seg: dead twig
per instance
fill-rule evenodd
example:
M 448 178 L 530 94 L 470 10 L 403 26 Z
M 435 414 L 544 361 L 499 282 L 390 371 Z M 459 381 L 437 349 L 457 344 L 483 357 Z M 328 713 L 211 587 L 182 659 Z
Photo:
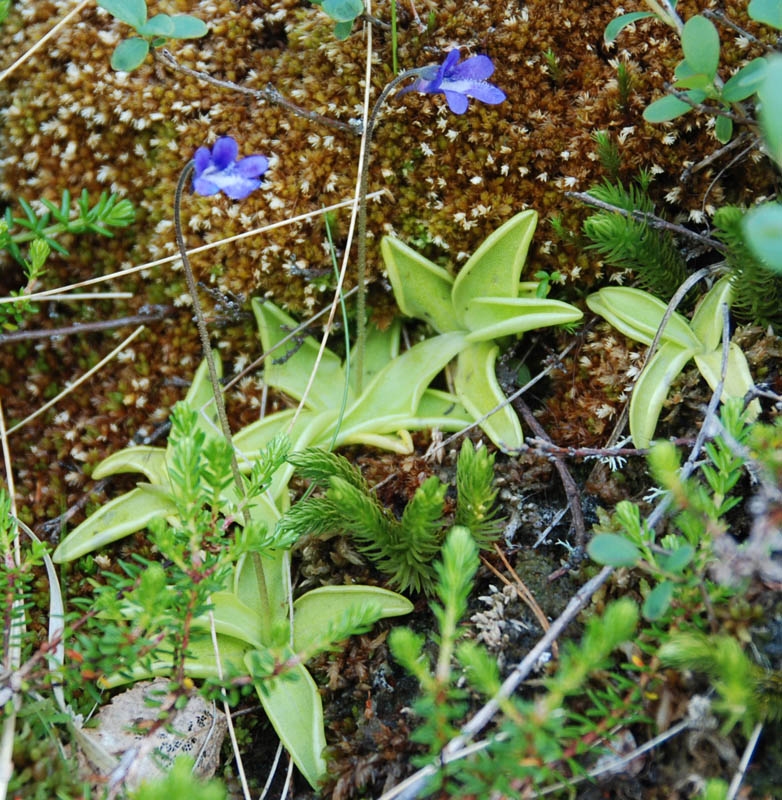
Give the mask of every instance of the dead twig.
M 586 538 L 586 529 L 577 485 L 571 474 L 563 456 L 552 452 L 550 456 L 560 476 L 568 501 L 571 511 L 571 515 L 576 534 L 575 539 L 577 549 L 583 549 Z M 514 408 L 523 418 L 526 423 L 534 432 L 539 439 L 550 442 L 552 441 L 522 397 L 517 397 L 513 402 Z

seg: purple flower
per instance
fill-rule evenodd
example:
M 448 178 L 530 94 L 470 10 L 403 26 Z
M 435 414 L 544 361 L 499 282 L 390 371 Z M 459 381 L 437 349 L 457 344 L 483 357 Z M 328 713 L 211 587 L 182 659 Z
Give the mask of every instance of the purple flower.
M 268 168 L 268 159 L 261 155 L 251 155 L 237 161 L 238 147 L 236 140 L 228 135 L 216 140 L 211 150 L 205 146 L 199 147 L 194 156 L 194 166 L 193 189 L 197 194 L 207 196 L 223 191 L 229 198 L 237 200 L 245 198 L 262 184 L 261 177 Z
M 468 98 L 474 98 L 488 104 L 496 104 L 505 100 L 506 96 L 503 91 L 485 80 L 494 73 L 494 65 L 489 57 L 481 55 L 473 56 L 458 64 L 460 53 L 459 48 L 450 51 L 442 65 L 423 68 L 418 79 L 411 85 L 401 90 L 399 96 L 413 90 L 427 94 L 443 93 L 452 112 L 462 114 L 467 110 L 469 103 Z

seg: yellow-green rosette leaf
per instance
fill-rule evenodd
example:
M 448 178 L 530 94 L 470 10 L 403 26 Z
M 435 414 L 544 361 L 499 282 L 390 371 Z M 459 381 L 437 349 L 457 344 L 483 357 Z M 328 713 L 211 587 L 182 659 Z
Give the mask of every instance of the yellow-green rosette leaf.
M 316 361 L 320 343 L 308 335 L 300 347 L 292 340 L 265 360 L 265 379 L 268 384 L 299 400 L 303 395 Z M 339 359 L 331 350 L 325 349 L 319 365 L 317 376 L 308 396 L 307 405 L 320 412 L 341 407 L 345 379 L 344 370 Z M 264 351 L 268 352 L 299 324 L 269 301 L 252 300 L 252 306 L 257 322 Z M 285 357 L 288 350 L 297 350 L 282 363 L 274 364 L 275 360 Z
M 672 342 L 663 342 L 656 353 L 640 374 L 634 386 L 629 409 L 629 418 L 630 430 L 635 448 L 647 448 L 653 437 L 660 412 L 672 383 L 693 355 L 693 350 L 683 348 Z
M 366 433 L 380 434 L 396 432 L 400 427 L 400 420 L 406 420 L 416 416 L 416 410 L 430 381 L 465 345 L 464 335 L 454 332 L 433 337 L 417 344 L 391 362 L 375 376 L 355 405 L 350 407 L 343 420 L 339 436 L 348 437 Z
M 321 754 L 326 746 L 322 705 L 319 690 L 310 674 L 303 665 L 299 664 L 291 671 L 295 680 L 278 679 L 256 685 L 258 697 L 269 719 L 283 744 L 290 754 L 294 762 L 313 788 L 317 790 L 319 782 L 326 773 L 326 763 Z M 245 664 L 250 665 L 253 653 L 245 655 Z
M 457 330 L 460 326 L 454 312 L 451 295 L 454 280 L 447 271 L 432 262 L 398 239 L 387 236 L 381 241 L 381 250 L 397 304 L 404 315 L 424 320 L 441 333 Z
M 455 392 L 466 409 L 477 419 L 504 402 L 506 398 L 496 379 L 494 365 L 499 348 L 489 342 L 480 342 L 469 345 L 459 355 L 454 377 Z M 511 407 L 507 404 L 482 423 L 481 427 L 497 446 L 506 449 L 518 448 L 523 442 L 522 430 L 517 416 Z
M 379 618 L 403 615 L 411 612 L 415 606 L 403 596 L 395 592 L 377 587 L 362 585 L 352 586 L 326 586 L 307 592 L 294 602 L 294 649 L 298 652 L 303 651 L 322 638 L 329 625 L 338 619 L 353 606 L 370 603 L 377 606 L 381 612 Z
M 73 530 L 59 545 L 52 557 L 54 562 L 61 563 L 70 561 L 146 527 L 152 520 L 177 513 L 175 503 L 163 492 L 152 491 L 153 487 L 142 484 L 135 489 L 118 497 L 104 505 Z
M 733 294 L 729 275 L 718 280 L 701 300 L 696 308 L 690 325 L 691 329 L 701 342 L 705 351 L 710 351 L 718 348 L 722 336 L 723 326 L 722 303 L 731 304 Z
M 606 319 L 610 324 L 627 336 L 642 343 L 650 345 L 664 316 L 667 305 L 649 293 L 642 290 L 626 287 L 606 287 L 588 296 L 586 301 L 590 310 Z M 702 345 L 682 315 L 674 312 L 669 319 L 662 333 L 661 341 L 674 343 L 683 348 L 695 351 L 702 349 Z
M 144 446 L 137 446 L 124 449 L 107 457 L 96 466 L 92 474 L 92 479 L 99 480 L 114 474 L 129 472 L 140 472 L 148 479 L 150 483 L 164 486 L 168 486 L 168 472 L 166 464 L 166 450 L 158 447 Z
M 471 301 L 477 297 L 495 297 L 514 298 L 518 296 L 520 278 L 537 222 L 537 211 L 527 210 L 516 215 L 498 228 L 484 241 L 468 260 L 454 282 L 452 294 L 453 306 L 458 319 L 462 322 L 466 320 Z
M 721 399 L 722 403 L 729 398 L 742 398 L 753 388 L 754 384 L 745 355 L 737 344 L 730 342 L 723 391 Z M 695 355 L 695 360 L 699 370 L 713 391 L 716 389 L 721 375 L 722 357 L 722 352 L 720 348 L 708 353 Z M 755 420 L 760 411 L 759 401 L 755 399 L 748 408 L 748 417 L 749 421 Z
M 584 315 L 579 309 L 567 303 L 555 300 L 532 298 L 479 297 L 472 300 L 466 314 L 466 322 L 470 332 L 466 338 L 468 342 L 486 341 L 539 328 L 578 321 Z

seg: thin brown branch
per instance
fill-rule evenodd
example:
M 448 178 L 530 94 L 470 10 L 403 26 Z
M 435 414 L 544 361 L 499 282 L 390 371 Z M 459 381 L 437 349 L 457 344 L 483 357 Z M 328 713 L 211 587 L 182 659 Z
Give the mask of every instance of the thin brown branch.
M 552 452 L 551 456 L 559 474 L 570 506 L 572 519 L 576 534 L 575 538 L 576 548 L 583 548 L 586 540 L 586 530 L 578 487 L 569 470 L 563 456 Z M 524 400 L 519 396 L 513 400 L 513 406 L 540 440 L 551 442 L 551 440 Z
M 262 89 L 252 89 L 230 81 L 215 78 L 207 73 L 191 69 L 180 64 L 169 50 L 163 47 L 161 51 L 153 51 L 156 60 L 173 70 L 220 88 L 238 92 L 250 96 L 259 101 L 267 102 L 284 108 L 295 115 L 316 123 L 356 135 L 360 134 L 358 127 L 342 121 L 327 117 L 300 107 L 286 98 L 270 83 Z
M 726 249 L 723 243 L 710 237 L 699 234 L 683 226 L 671 223 L 655 215 L 636 210 L 630 211 L 600 200 L 585 192 L 578 192 L 566 191 L 565 196 L 578 200 L 586 204 L 603 210 L 610 211 L 644 222 L 653 228 L 662 229 L 687 237 L 705 246 L 722 252 Z
M 123 326 L 144 324 L 170 316 L 175 310 L 170 306 L 156 306 L 148 313 L 113 319 L 84 323 L 78 323 L 70 326 L 48 329 L 23 330 L 0 334 L 0 345 L 19 341 L 73 335 L 81 333 L 108 330 Z

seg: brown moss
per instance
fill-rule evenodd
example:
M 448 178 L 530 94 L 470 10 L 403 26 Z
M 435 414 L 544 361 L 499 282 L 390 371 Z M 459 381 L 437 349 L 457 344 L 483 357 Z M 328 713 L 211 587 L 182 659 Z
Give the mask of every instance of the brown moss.
M 604 27 L 614 13 L 614 3 L 578 2 L 562 7 L 535 0 L 521 10 L 500 0 L 474 5 L 449 0 L 420 9 L 435 16 L 433 26 L 421 35 L 412 24 L 400 31 L 399 61 L 403 68 L 435 62 L 454 45 L 490 55 L 498 67 L 492 80 L 507 91 L 508 101 L 494 108 L 474 102 L 462 117 L 448 113 L 442 97 L 410 95 L 402 102 L 391 101 L 378 126 L 372 151 L 370 189 L 387 188 L 391 198 L 369 205 L 369 234 L 375 242 L 387 232 L 428 242 L 432 254 L 450 262 L 454 270 L 497 225 L 525 206 L 535 207 L 545 217 L 565 210 L 565 222 L 577 228 L 583 213 L 562 200 L 563 188 L 586 189 L 602 176 L 591 137 L 594 130 L 610 130 L 619 136 L 627 176 L 642 166 L 660 170 L 655 193 L 669 196 L 686 161 L 696 160 L 716 147 L 703 117 L 690 114 L 673 127 L 681 141 L 665 145 L 666 127 L 646 125 L 639 116 L 681 56 L 677 40 L 660 22 L 644 22 L 622 33 L 620 47 L 635 77 L 636 90 L 624 111 L 618 108 L 615 70 L 599 44 Z M 273 156 L 265 187 L 238 205 L 224 198 L 186 197 L 185 208 L 191 245 L 217 239 L 347 198 L 352 195 L 358 151 L 358 139 L 291 116 L 281 110 L 171 72 L 149 61 L 129 75 L 114 73 L 107 65 L 112 48 L 130 29 L 98 9 L 90 9 L 12 77 L 4 90 L 8 108 L 2 127 L 5 167 L 2 192 L 54 199 L 60 188 L 113 189 L 140 205 L 137 245 L 118 239 L 111 263 L 139 262 L 174 251 L 170 208 L 178 172 L 197 147 L 220 134 L 235 135 L 244 153 L 262 152 Z M 277 0 L 267 5 L 183 1 L 153 4 L 149 11 L 189 11 L 208 21 L 211 33 L 203 39 L 172 44 L 180 63 L 257 88 L 270 81 L 300 105 L 343 120 L 359 115 L 365 43 L 358 30 L 345 42 L 336 42 L 326 15 L 295 0 Z M 322 220 L 282 228 L 196 260 L 197 270 L 206 277 L 220 263 L 219 283 L 246 294 L 265 292 L 299 310 L 314 305 L 319 291 L 289 267 L 329 267 Z M 64 10 L 61 0 L 51 0 L 16 13 L 3 28 L 3 52 L 16 53 L 39 37 Z M 557 269 L 590 285 L 600 268 L 564 245 L 557 254 L 538 246 L 529 268 Z M 680 190 L 669 210 L 697 208 L 716 171 L 704 169 Z M 390 42 L 381 32 L 375 35 L 374 96 L 390 78 Z M 549 78 L 541 53 L 550 48 L 558 56 L 563 76 L 557 84 Z M 747 55 L 725 41 L 725 62 L 729 67 Z M 69 261 L 69 271 L 95 272 L 95 259 L 85 258 L 80 268 Z M 369 246 L 370 274 L 381 266 L 376 247 Z M 719 201 L 730 176 L 710 191 L 710 202 Z M 535 242 L 541 246 L 550 234 L 543 224 Z M 343 244 L 347 213 L 337 215 Z M 387 17 L 387 3 L 380 2 L 374 12 Z

